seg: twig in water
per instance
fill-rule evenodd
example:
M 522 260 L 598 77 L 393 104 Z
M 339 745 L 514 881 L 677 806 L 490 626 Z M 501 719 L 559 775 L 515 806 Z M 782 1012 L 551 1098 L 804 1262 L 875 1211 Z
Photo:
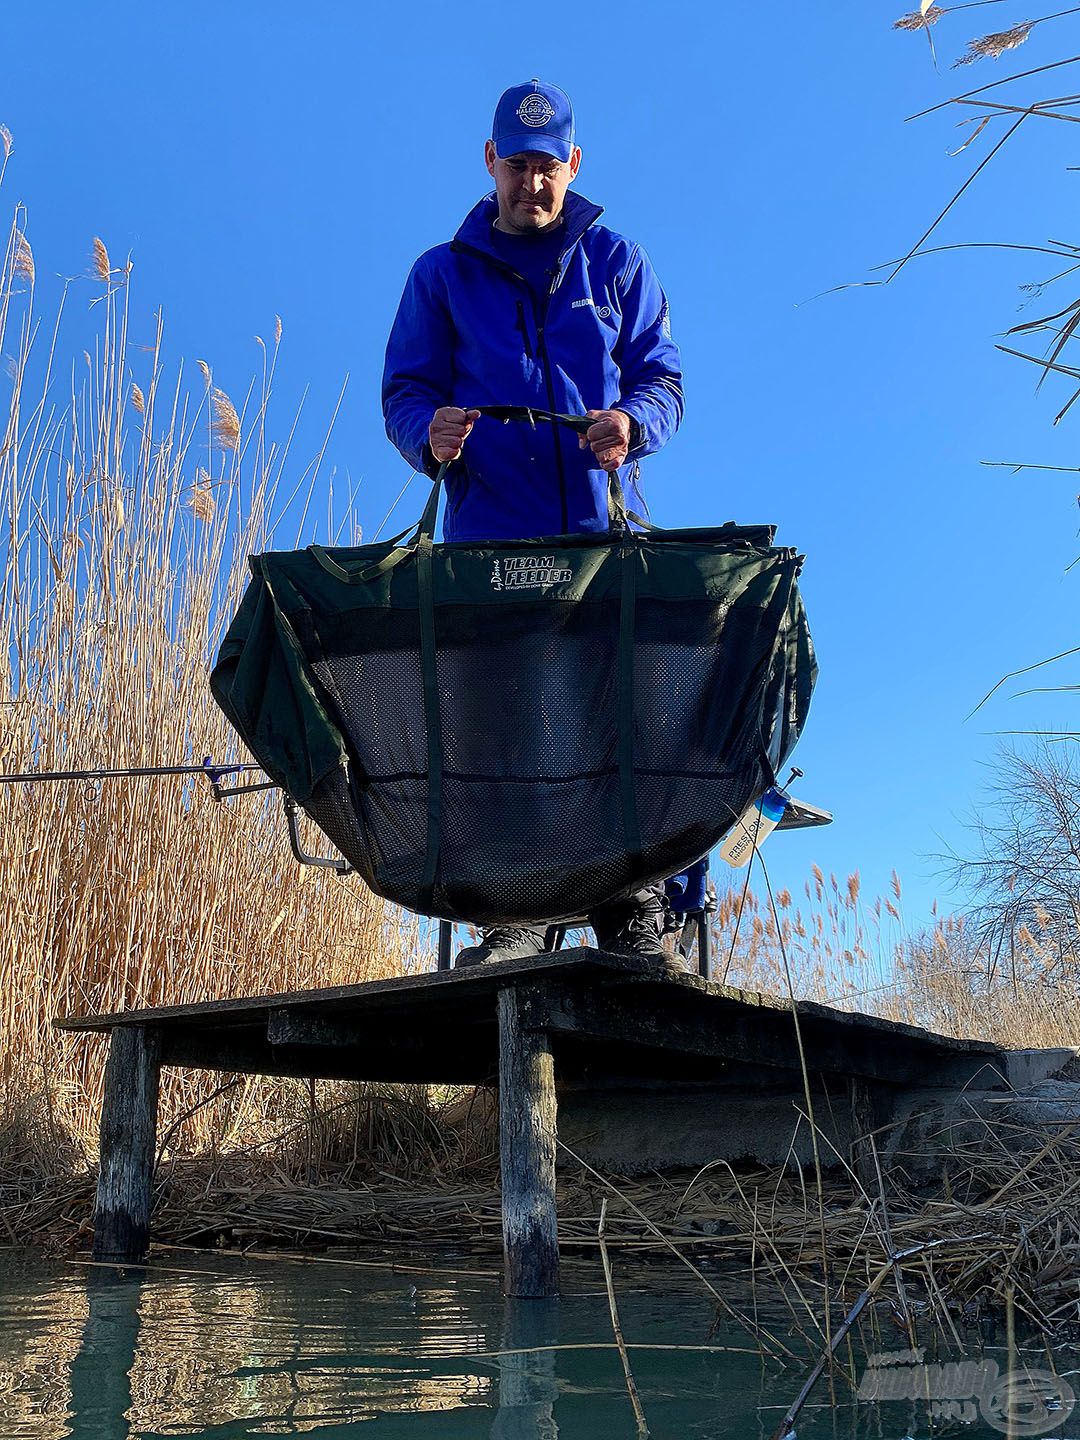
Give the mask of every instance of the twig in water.
M 857 1299 L 834 1334 L 778 1427 L 773 1433 L 771 1440 L 790 1440 L 795 1420 L 842 1339 L 846 1336 L 868 1303 L 897 1264 L 906 1259 L 951 1242 L 946 1237 L 893 1253 L 879 1269 L 867 1287 Z
M 606 1195 L 602 1201 L 597 1234 L 604 1273 L 614 1337 L 622 1365 L 628 1394 L 635 1417 L 638 1436 L 643 1440 L 649 1436 L 649 1430 L 632 1373 L 626 1346 L 622 1334 L 614 1291 L 611 1268 L 604 1236 L 604 1231 L 608 1201 Z

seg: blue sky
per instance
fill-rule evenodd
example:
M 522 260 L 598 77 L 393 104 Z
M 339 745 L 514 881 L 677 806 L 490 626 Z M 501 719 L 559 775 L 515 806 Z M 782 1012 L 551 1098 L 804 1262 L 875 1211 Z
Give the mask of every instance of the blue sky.
M 774 3 L 737 9 L 695 3 L 588 5 L 525 19 L 499 4 L 381 6 L 191 1 L 180 8 L 112 4 L 18 7 L 5 18 L 0 67 L 0 119 L 16 138 L 0 210 L 25 202 L 44 312 L 64 276 L 85 272 L 95 233 L 117 261 L 132 254 L 133 345 L 149 340 L 154 308 L 164 307 L 167 356 L 210 361 L 216 381 L 239 401 L 261 361 L 255 340 L 281 314 L 285 331 L 271 425 L 283 439 L 305 388 L 309 394 L 293 454 L 304 461 L 317 449 L 346 374 L 349 383 L 324 464 L 337 489 L 354 484 L 365 532 L 373 535 L 409 472 L 383 436 L 378 391 L 384 342 L 409 264 L 422 249 L 446 239 L 487 185 L 481 150 L 500 89 L 538 73 L 573 96 L 584 158 L 577 188 L 606 207 L 608 222 L 646 246 L 667 290 L 686 369 L 687 415 L 681 434 L 645 471 L 654 518 L 663 524 L 775 521 L 781 541 L 807 552 L 804 591 L 822 668 L 810 724 L 796 758 L 807 774 L 800 791 L 838 816 L 830 830 L 771 840 L 766 854 L 774 881 L 800 891 L 811 860 L 842 876 L 857 868 L 871 893 L 901 872 L 909 921 L 923 919 L 940 885 L 933 854 L 968 842 L 963 826 L 986 779 L 998 731 L 1078 723 L 1069 697 L 1011 699 L 1013 684 L 971 721 L 963 718 L 1002 674 L 1076 643 L 1077 475 L 985 468 L 983 459 L 1075 465 L 1080 413 L 1052 429 L 1060 386 L 1034 397 L 1034 369 L 993 349 L 1008 325 L 1069 303 L 1068 283 L 1029 305 L 1019 287 L 1063 268 L 1052 257 L 984 249 L 915 259 L 890 286 L 824 293 L 905 252 L 1001 132 L 991 127 L 959 157 L 958 107 L 909 124 L 904 117 L 958 91 L 1075 51 L 1063 23 L 1041 27 L 1014 58 L 936 74 L 923 38 L 890 30 L 900 5 Z M 1077 175 L 1070 174 L 1067 125 L 1029 120 L 945 221 L 938 242 L 1074 240 Z M 1007 5 L 950 16 L 936 28 L 943 59 L 984 29 L 1027 18 Z M 89 322 L 77 293 L 65 337 L 73 355 Z M 422 508 L 422 482 L 414 481 L 394 517 L 402 527 Z

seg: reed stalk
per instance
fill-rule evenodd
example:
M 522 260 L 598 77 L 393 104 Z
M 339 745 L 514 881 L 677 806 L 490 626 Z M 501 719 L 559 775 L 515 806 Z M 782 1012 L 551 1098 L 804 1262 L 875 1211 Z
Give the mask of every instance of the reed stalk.
M 145 317 L 134 294 L 132 262 L 117 263 L 99 237 L 92 242 L 86 276 L 65 285 L 54 318 L 41 315 L 27 215 L 17 206 L 0 257 L 0 353 L 8 357 L 8 384 L 0 395 L 0 769 L 6 773 L 248 760 L 208 691 L 208 669 L 246 581 L 247 553 L 296 543 L 276 497 L 295 483 L 296 466 L 268 428 L 282 328 L 276 320 L 261 375 L 239 411 L 203 361 L 193 383 L 163 362 L 164 323 L 158 312 L 144 347 Z M 401 969 L 401 925 L 356 879 L 300 870 L 288 852 L 276 794 L 217 803 L 199 776 L 0 785 L 0 1114 L 7 1119 L 10 1158 L 21 1126 L 27 1165 L 50 1142 L 92 1156 L 104 1047 L 52 1031 L 55 1016 L 353 982 Z M 165 1078 L 162 1127 L 175 1151 L 262 1131 L 295 1104 L 291 1084 L 245 1080 L 208 1100 L 219 1078 L 169 1071 Z M 65 355 L 67 314 L 88 301 L 93 337 L 73 366 Z

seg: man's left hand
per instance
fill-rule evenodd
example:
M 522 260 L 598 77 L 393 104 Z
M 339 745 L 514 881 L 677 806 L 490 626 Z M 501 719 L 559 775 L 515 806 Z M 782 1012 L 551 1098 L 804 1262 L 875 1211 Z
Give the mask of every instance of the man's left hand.
M 617 409 L 587 411 L 585 416 L 594 422 L 586 433 L 579 437 L 579 448 L 591 447 L 598 464 L 605 471 L 614 471 L 626 461 L 630 445 L 631 433 L 631 418 L 624 412 Z

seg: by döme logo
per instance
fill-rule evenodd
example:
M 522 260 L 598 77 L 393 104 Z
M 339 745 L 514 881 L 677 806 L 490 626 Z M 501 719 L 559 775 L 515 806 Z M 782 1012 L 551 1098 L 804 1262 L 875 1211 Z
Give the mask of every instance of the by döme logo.
M 569 582 L 573 577 L 573 571 L 567 567 L 557 566 L 554 555 L 536 557 L 530 556 L 508 557 L 504 560 L 493 559 L 493 572 L 489 581 L 494 590 L 501 591 L 505 589 L 545 589 L 555 584 Z
M 534 92 L 523 99 L 519 105 L 516 113 L 523 123 L 533 128 L 539 128 L 549 123 L 556 113 L 548 100 L 542 94 Z

